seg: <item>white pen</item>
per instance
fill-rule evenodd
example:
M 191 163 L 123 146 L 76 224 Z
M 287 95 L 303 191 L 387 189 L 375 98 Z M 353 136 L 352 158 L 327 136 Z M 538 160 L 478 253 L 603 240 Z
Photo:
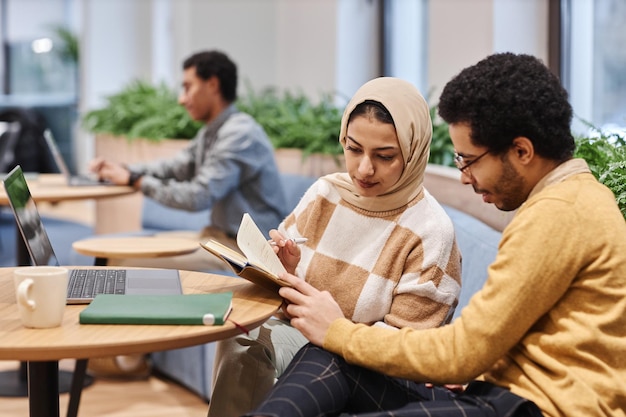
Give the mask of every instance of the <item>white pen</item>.
M 292 241 L 296 244 L 302 244 L 306 243 L 308 239 L 306 238 L 290 238 L 292 239 L 287 239 Z M 270 244 L 271 246 L 275 246 L 277 244 L 273 241 L 271 241 Z

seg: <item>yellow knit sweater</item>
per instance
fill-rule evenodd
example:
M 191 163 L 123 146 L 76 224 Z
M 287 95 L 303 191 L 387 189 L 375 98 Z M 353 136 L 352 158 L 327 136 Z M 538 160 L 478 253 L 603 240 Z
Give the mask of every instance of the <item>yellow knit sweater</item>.
M 324 342 L 324 347 L 345 357 L 347 361 L 395 376 L 423 382 L 448 383 L 465 382 L 478 377 L 503 387 L 536 403 L 546 417 L 567 416 L 626 416 L 626 265 L 626 223 L 616 206 L 613 194 L 589 173 L 579 173 L 586 164 L 581 160 L 571 160 L 561 165 L 539 183 L 504 231 L 496 260 L 488 269 L 488 279 L 483 289 L 474 295 L 460 317 L 449 325 L 435 329 L 417 330 L 407 328 L 397 331 L 359 325 L 344 319 L 333 322 Z

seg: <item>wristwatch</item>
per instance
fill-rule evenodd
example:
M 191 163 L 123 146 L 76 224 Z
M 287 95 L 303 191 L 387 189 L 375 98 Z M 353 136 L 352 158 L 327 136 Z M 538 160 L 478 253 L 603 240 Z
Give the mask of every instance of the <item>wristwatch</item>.
M 134 187 L 137 182 L 143 175 L 142 173 L 130 171 L 130 173 L 128 183 L 129 186 Z

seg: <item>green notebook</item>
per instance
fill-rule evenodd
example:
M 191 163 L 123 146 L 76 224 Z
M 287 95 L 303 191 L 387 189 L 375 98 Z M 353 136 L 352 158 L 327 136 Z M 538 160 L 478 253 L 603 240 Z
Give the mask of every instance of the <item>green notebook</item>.
M 129 294 L 123 295 L 99 294 L 94 299 L 79 315 L 79 323 L 84 324 L 142 324 L 197 325 L 223 325 L 232 309 L 232 292 L 222 292 L 224 293 L 161 295 L 143 295 Z

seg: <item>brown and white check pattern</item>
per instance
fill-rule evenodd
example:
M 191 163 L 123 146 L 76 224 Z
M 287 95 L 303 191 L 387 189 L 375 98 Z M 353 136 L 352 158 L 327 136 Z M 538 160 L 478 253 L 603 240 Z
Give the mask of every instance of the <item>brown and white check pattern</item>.
M 437 201 L 425 190 L 407 205 L 399 209 L 381 212 L 366 211 L 343 201 L 333 185 L 321 178 L 309 189 L 295 209 L 278 228 L 290 237 L 307 237 L 307 243 L 301 246 L 302 258 L 296 273 L 318 289 L 328 290 L 340 305 L 345 315 L 354 322 L 402 327 L 427 328 L 439 326 L 449 320 L 456 305 L 460 289 L 460 254 L 456 245 L 452 222 Z

